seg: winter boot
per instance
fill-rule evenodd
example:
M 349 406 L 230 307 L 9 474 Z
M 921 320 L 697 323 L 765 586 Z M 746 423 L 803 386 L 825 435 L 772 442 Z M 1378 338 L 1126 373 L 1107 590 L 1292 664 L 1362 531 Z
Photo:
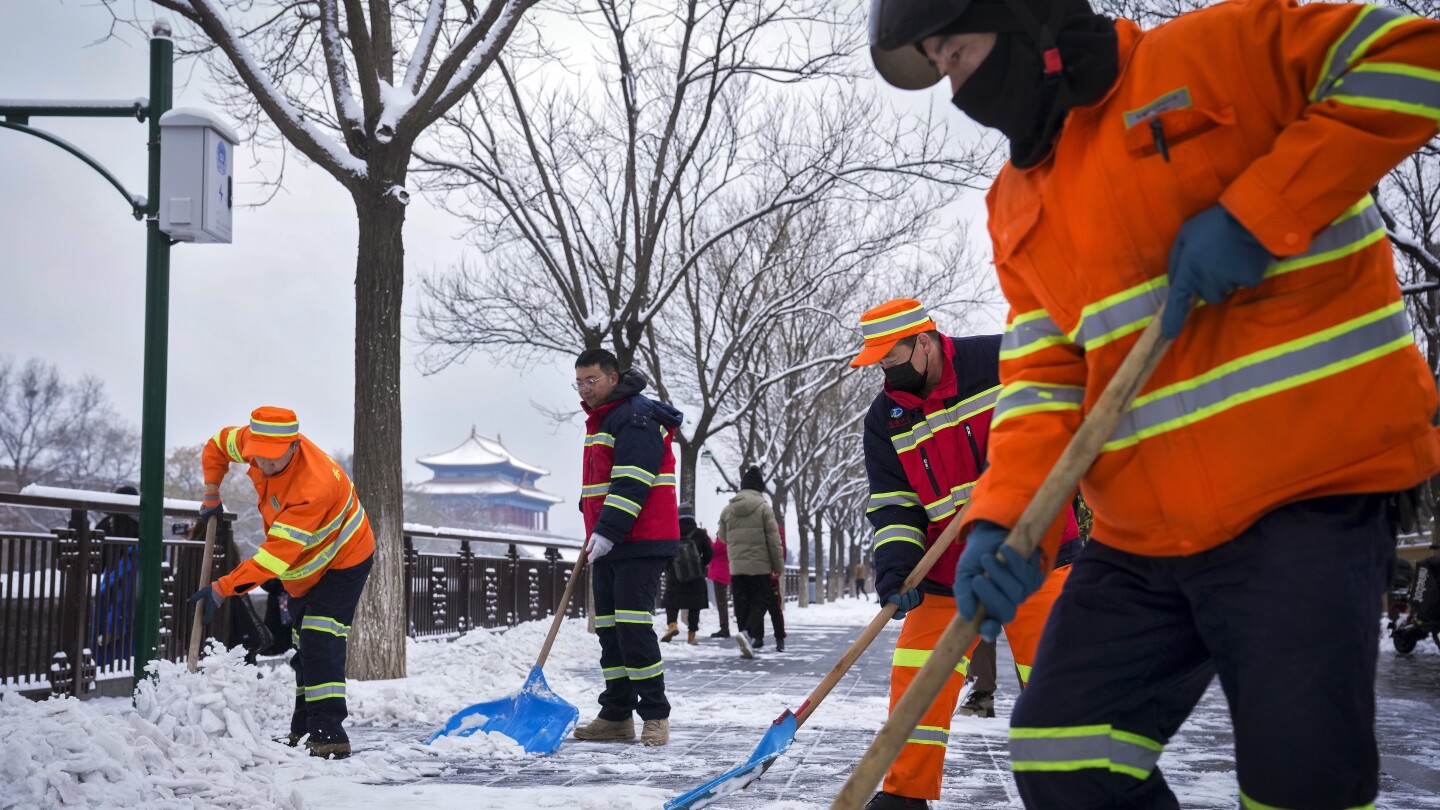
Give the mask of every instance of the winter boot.
M 349 757 L 351 753 L 351 746 L 349 742 L 318 742 L 306 741 L 306 747 L 311 756 L 327 759 L 344 759 Z
M 672 622 L 668 624 L 667 630 L 663 635 L 660 640 L 667 643 L 671 641 L 678 633 L 678 623 Z
M 909 798 L 882 791 L 876 794 L 865 806 L 864 810 L 928 810 L 928 802 L 923 799 Z
M 284 737 L 273 738 L 275 742 L 280 743 L 292 748 L 298 747 L 301 739 L 304 735 L 293 732 Z
M 972 716 L 984 718 L 994 718 L 995 716 L 993 692 L 980 691 L 972 689 L 966 699 L 959 708 L 959 714 L 963 716 Z
M 726 630 L 722 629 L 710 635 L 711 638 L 730 638 L 730 633 Z
M 751 643 L 746 633 L 740 632 L 735 635 L 735 639 L 741 651 L 741 657 L 745 659 L 752 659 L 755 657 Z
M 668 719 L 662 719 L 643 720 L 641 736 L 641 744 L 647 746 L 658 746 L 667 744 L 669 735 L 669 724 Z
M 688 633 L 687 640 L 688 644 L 693 645 L 697 644 L 697 631 L 689 631 Z
M 785 652 L 785 641 L 784 637 L 776 637 L 775 648 L 776 652 Z
M 585 726 L 577 726 L 572 734 L 576 739 L 590 741 L 633 741 L 635 737 L 635 729 L 633 720 L 628 718 L 622 721 L 612 721 L 597 717 Z

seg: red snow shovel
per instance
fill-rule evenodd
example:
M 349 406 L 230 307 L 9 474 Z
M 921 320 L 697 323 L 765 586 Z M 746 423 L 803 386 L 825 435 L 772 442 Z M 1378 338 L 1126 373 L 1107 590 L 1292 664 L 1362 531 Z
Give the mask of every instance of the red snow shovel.
M 799 728 L 809 718 L 896 613 L 897 605 L 887 602 L 802 704 L 794 714 L 788 708 L 775 720 L 747 761 L 700 786 L 667 802 L 664 810 L 678 810 L 704 807 L 725 796 L 743 789 L 763 775 L 768 769 L 788 748 Z M 907 577 L 899 592 L 907 592 L 918 586 L 939 558 L 954 541 L 963 522 L 968 503 L 951 521 Z
M 1160 338 L 1160 326 L 1164 309 L 1164 302 L 1127 356 L 1009 534 L 1006 544 L 1028 559 L 1058 512 L 1073 496 L 1081 478 L 1089 470 L 1172 341 Z M 968 622 L 957 614 L 937 642 L 930 657 L 911 684 L 831 805 L 831 810 L 858 810 L 884 775 L 978 633 L 980 624 L 987 616 L 982 605 Z
M 203 634 L 204 600 L 195 604 L 188 655 L 188 672 L 197 672 Z M 205 542 L 201 568 L 200 583 L 202 587 L 210 584 L 210 579 L 217 522 L 217 517 L 211 516 L 206 523 Z
M 426 741 L 427 745 L 442 737 L 451 736 L 467 737 L 478 731 L 497 732 L 513 739 L 528 753 L 553 754 L 577 723 L 579 714 L 576 707 L 553 692 L 545 681 L 542 670 L 564 617 L 576 584 L 586 560 L 586 549 L 582 548 L 565 589 L 536 662 L 518 693 L 505 698 L 472 705 L 454 714 L 442 729 L 435 733 Z

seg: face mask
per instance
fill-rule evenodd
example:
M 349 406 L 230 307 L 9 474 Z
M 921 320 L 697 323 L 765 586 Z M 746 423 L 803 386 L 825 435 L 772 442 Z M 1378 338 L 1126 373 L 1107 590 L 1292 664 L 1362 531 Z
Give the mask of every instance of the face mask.
M 911 358 L 904 362 L 883 370 L 887 384 L 891 389 L 918 396 L 924 387 L 928 376 L 928 353 L 926 356 L 926 369 L 922 371 L 915 368 L 913 362 L 914 352 L 919 350 L 918 343 L 912 351 Z

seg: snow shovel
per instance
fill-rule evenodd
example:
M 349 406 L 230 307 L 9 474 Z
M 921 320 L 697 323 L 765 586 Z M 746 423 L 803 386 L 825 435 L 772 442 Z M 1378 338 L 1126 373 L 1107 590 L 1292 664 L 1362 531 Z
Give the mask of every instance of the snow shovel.
M 528 753 L 553 754 L 576 725 L 579 713 L 576 707 L 553 692 L 544 678 L 542 669 L 556 637 L 586 558 L 586 550 L 582 548 L 571 574 L 540 652 L 525 682 L 516 694 L 497 700 L 474 704 L 454 714 L 442 729 L 435 733 L 426 741 L 427 745 L 442 737 L 452 736 L 467 737 L 479 731 L 496 732 L 515 740 Z
M 1081 478 L 1089 470 L 1172 341 L 1160 338 L 1160 326 L 1164 309 L 1164 302 L 1123 362 L 1009 534 L 1006 544 L 1028 559 L 1058 512 L 1073 496 Z M 873 791 L 974 639 L 986 614 L 982 604 L 973 618 L 965 622 L 957 613 L 937 643 L 929 659 L 921 669 L 831 805 L 831 810 L 858 810 Z
M 204 600 L 196 603 L 192 623 L 192 628 L 188 653 L 188 672 L 198 672 L 198 662 L 203 634 Z M 210 584 L 211 570 L 217 523 L 217 517 L 211 516 L 206 523 L 205 542 L 201 568 L 200 582 L 201 586 Z
M 704 807 L 725 796 L 743 789 L 762 776 L 789 747 L 798 730 L 876 638 L 898 609 L 894 603 L 887 602 L 856 639 L 802 704 L 794 714 L 788 708 L 773 722 L 747 761 L 700 786 L 667 802 L 664 810 L 687 810 Z M 907 592 L 918 586 L 939 558 L 954 541 L 963 522 L 968 503 L 952 520 L 907 577 L 901 587 L 901 592 Z

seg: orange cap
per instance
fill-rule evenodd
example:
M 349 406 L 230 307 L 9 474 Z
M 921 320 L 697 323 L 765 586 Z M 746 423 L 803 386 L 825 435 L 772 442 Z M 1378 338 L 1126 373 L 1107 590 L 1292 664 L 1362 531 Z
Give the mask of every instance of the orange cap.
M 861 367 L 871 365 L 881 360 L 900 339 L 937 329 L 936 325 L 920 302 L 914 299 L 901 298 L 892 300 L 866 311 L 861 318 L 861 330 L 864 337 L 864 347 L 851 363 L 850 367 Z
M 241 449 L 243 455 L 249 457 L 277 458 L 285 453 L 291 443 L 299 437 L 298 419 L 295 413 L 288 409 L 270 406 L 263 406 L 252 411 L 249 438 Z

